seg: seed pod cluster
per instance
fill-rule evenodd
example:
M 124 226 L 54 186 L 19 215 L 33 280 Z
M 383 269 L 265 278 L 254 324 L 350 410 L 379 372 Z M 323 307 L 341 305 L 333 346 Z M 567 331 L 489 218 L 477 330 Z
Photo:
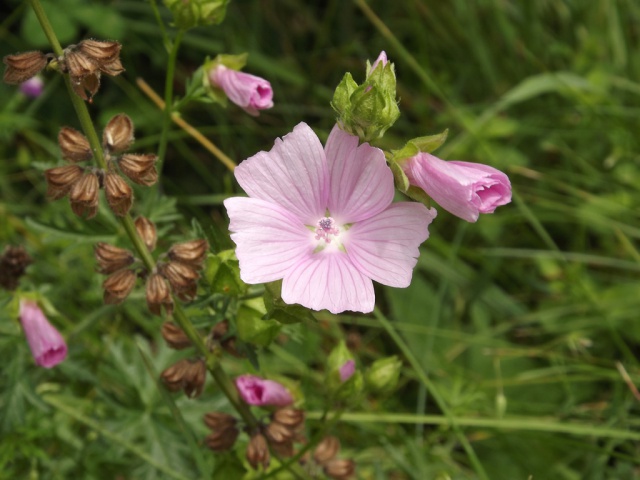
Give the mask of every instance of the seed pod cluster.
M 182 389 L 189 398 L 193 398 L 199 396 L 203 390 L 206 378 L 206 366 L 204 360 L 200 359 L 193 360 L 191 359 L 182 359 L 162 372 L 161 377 L 167 389 L 173 392 L 178 391 Z
M 212 450 L 218 452 L 226 451 L 232 448 L 239 434 L 239 430 L 237 427 L 237 419 L 229 414 L 218 412 L 212 412 L 205 414 L 203 419 L 206 426 L 213 431 L 205 438 L 205 444 Z
M 336 458 L 340 450 L 340 442 L 335 436 L 327 436 L 317 444 L 313 452 L 312 459 L 313 463 L 322 469 L 327 476 L 335 480 L 347 480 L 354 477 L 355 472 L 355 463 L 353 460 Z M 301 463 L 306 464 L 309 460 L 309 455 L 305 455 Z
M 94 248 L 94 255 L 98 264 L 97 272 L 108 276 L 103 283 L 104 295 L 104 302 L 108 304 L 118 304 L 123 302 L 136 284 L 137 275 L 134 270 L 129 268 L 136 260 L 133 254 L 128 250 L 102 242 L 98 242 Z

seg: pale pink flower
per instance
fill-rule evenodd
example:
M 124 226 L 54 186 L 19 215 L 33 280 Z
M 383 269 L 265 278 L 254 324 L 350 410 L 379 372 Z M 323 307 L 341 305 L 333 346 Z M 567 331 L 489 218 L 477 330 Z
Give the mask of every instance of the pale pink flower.
M 378 64 L 382 63 L 383 68 L 388 62 L 387 56 L 385 51 L 381 51 L 378 57 L 374 62 L 371 67 L 370 71 L 374 71 Z
M 236 243 L 241 277 L 246 283 L 253 284 L 283 280 L 281 294 L 287 304 L 297 303 L 314 310 L 327 309 L 333 313 L 346 311 L 372 312 L 374 305 L 374 292 L 372 280 L 394 287 L 408 287 L 419 253 L 418 246 L 428 238 L 428 227 L 437 212 L 415 202 L 392 203 L 394 192 L 393 178 L 382 151 L 365 143 L 359 146 L 359 138 L 351 135 L 334 126 L 324 149 L 312 129 L 304 123 L 300 123 L 268 152 L 260 152 L 240 164 L 235 171 L 236 178 L 250 198 L 228 198 L 224 203 L 230 218 L 231 239 Z
M 482 164 L 459 161 L 445 161 L 427 153 L 420 153 L 403 163 L 402 167 L 411 184 L 423 189 L 429 196 L 443 208 L 453 214 L 469 222 L 476 222 L 480 213 L 493 213 L 498 206 L 505 205 L 511 201 L 511 184 L 506 174 L 492 167 Z
M 48 321 L 44 314 L 35 302 L 23 300 L 20 304 L 20 320 L 33 356 L 37 364 L 46 368 L 50 368 L 60 363 L 66 358 L 67 352 L 67 346 L 64 340 L 60 334 Z
M 44 82 L 39 76 L 35 76 L 21 83 L 19 88 L 22 93 L 26 96 L 32 98 L 36 98 L 40 96 L 43 92 L 44 86 Z
M 209 78 L 212 83 L 222 89 L 231 101 L 242 108 L 251 115 L 255 116 L 259 116 L 259 110 L 268 109 L 273 107 L 273 94 L 271 86 L 269 82 L 262 78 L 242 72 L 230 69 L 222 65 L 218 65 L 209 72 Z
M 339 374 L 341 382 L 347 381 L 355 372 L 355 361 L 352 359 L 345 362 L 339 369 Z
M 285 406 L 293 403 L 293 398 L 290 393 L 284 386 L 277 382 L 265 379 L 252 375 L 245 375 L 237 377 L 235 381 L 238 391 L 245 402 L 250 405 L 263 406 L 267 405 L 280 406 Z

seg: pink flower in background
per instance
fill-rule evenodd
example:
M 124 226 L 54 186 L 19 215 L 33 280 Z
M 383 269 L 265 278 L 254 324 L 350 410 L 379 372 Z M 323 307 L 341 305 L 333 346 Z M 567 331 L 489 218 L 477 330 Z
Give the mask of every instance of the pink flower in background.
M 355 372 L 355 361 L 352 359 L 347 361 L 340 367 L 339 372 L 341 382 L 347 381 Z
M 373 71 L 381 62 L 384 68 L 386 65 L 388 61 L 387 56 L 385 51 L 381 51 L 381 52 L 378 57 L 374 62 L 371 67 L 370 71 Z
M 245 402 L 250 405 L 263 406 L 263 405 L 284 406 L 291 404 L 293 402 L 293 398 L 290 393 L 284 386 L 277 382 L 270 380 L 263 379 L 253 375 L 245 375 L 237 377 L 235 381 L 238 391 Z
M 301 123 L 282 139 L 277 139 L 271 151 L 258 153 L 240 164 L 235 171 L 236 178 L 250 198 L 231 197 L 224 202 L 230 219 L 231 238 L 235 242 L 242 280 L 250 284 L 270 282 L 282 279 L 282 299 L 289 304 L 297 303 L 314 310 L 327 309 L 333 313 L 345 311 L 372 312 L 374 305 L 373 280 L 394 287 L 408 287 L 419 253 L 418 246 L 429 237 L 428 227 L 437 212 L 415 202 L 392 203 L 394 192 L 393 177 L 382 151 L 367 144 L 358 145 L 358 137 L 350 135 L 335 126 L 328 139 L 324 151 L 318 138 L 308 125 Z
M 46 368 L 50 368 L 60 363 L 66 358 L 67 352 L 67 347 L 65 342 L 60 334 L 48 321 L 44 314 L 35 302 L 25 301 L 21 301 L 20 306 L 20 320 L 33 356 L 37 364 Z
M 259 77 L 242 72 L 230 69 L 223 65 L 219 65 L 210 71 L 209 76 L 210 82 L 222 89 L 231 101 L 242 108 L 251 115 L 255 116 L 259 116 L 259 110 L 268 109 L 273 107 L 273 93 L 270 83 L 266 80 Z
M 43 80 L 39 76 L 35 76 L 31 78 L 20 84 L 20 91 L 26 96 L 32 98 L 36 98 L 40 96 L 43 92 L 44 84 Z
M 498 206 L 505 205 L 511 201 L 511 184 L 506 174 L 492 167 L 482 164 L 459 161 L 445 161 L 427 153 L 420 153 L 405 162 L 402 167 L 411 184 L 415 185 L 424 190 L 432 199 L 449 212 L 469 222 L 476 222 L 480 213 L 493 213 Z

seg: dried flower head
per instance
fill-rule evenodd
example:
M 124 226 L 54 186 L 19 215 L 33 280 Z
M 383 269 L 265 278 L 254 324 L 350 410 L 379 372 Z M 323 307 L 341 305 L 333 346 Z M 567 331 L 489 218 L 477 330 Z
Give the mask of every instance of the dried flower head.
M 236 425 L 237 419 L 231 415 L 225 413 L 219 412 L 210 412 L 204 415 L 203 420 L 207 427 L 213 430 L 222 430 L 229 427 Z
M 183 301 L 190 301 L 195 297 L 197 288 L 197 282 L 199 275 L 197 271 L 191 267 L 177 262 L 169 262 L 159 266 L 159 271 L 169 282 L 175 294 Z
M 304 423 L 305 417 L 304 411 L 300 409 L 296 409 L 292 407 L 286 407 L 276 410 L 272 415 L 272 421 L 274 421 L 293 429 L 296 429 Z
M 58 142 L 64 159 L 74 162 L 80 162 L 89 160 L 94 156 L 88 140 L 82 133 L 75 129 L 66 126 L 62 127 L 58 135 Z
M 190 266 L 196 269 L 201 269 L 206 258 L 208 250 L 208 242 L 203 239 L 199 239 L 186 242 L 175 244 L 168 250 L 168 255 L 171 260 Z
M 226 451 L 232 448 L 239 434 L 238 428 L 234 426 L 230 426 L 223 429 L 215 430 L 205 438 L 205 443 L 212 451 L 221 452 Z
M 100 187 L 98 178 L 96 174 L 92 172 L 86 172 L 71 187 L 69 194 L 72 211 L 79 216 L 86 216 L 87 219 L 93 218 L 97 212 L 99 196 L 99 189 Z
M 353 460 L 341 459 L 333 459 L 328 462 L 324 465 L 324 469 L 325 474 L 335 480 L 346 480 L 353 477 L 355 473 L 355 463 Z
M 16 289 L 18 284 L 19 279 L 24 273 L 26 269 L 32 262 L 31 258 L 22 246 L 6 246 L 0 258 L 0 286 L 11 291 Z
M 118 160 L 118 164 L 122 172 L 134 182 L 146 186 L 150 186 L 156 183 L 158 176 L 155 166 L 155 162 L 157 161 L 157 156 L 152 154 L 125 154 Z
M 134 255 L 128 250 L 111 245 L 103 242 L 98 242 L 94 248 L 94 252 L 98 265 L 98 273 L 109 275 L 134 263 L 135 259 Z
M 247 447 L 246 453 L 246 457 L 252 468 L 257 469 L 258 465 L 262 465 L 264 469 L 268 468 L 270 461 L 270 455 L 268 445 L 265 438 L 262 434 L 258 433 L 252 436 Z
M 104 178 L 104 187 L 107 201 L 112 211 L 118 216 L 125 216 L 130 209 L 133 203 L 133 192 L 130 186 L 116 173 L 107 173 Z
M 72 87 L 75 93 L 84 100 L 91 103 L 93 98 L 99 89 L 100 85 L 100 71 L 95 73 L 81 77 L 71 77 L 71 81 Z
M 172 322 L 164 322 L 161 328 L 161 332 L 163 337 L 165 341 L 169 347 L 177 350 L 181 350 L 185 348 L 190 347 L 192 344 L 191 340 L 189 339 L 182 329 Z
M 281 444 L 285 442 L 290 442 L 294 437 L 296 433 L 295 430 L 289 427 L 278 422 L 273 421 L 267 425 L 264 430 L 265 435 L 269 440 L 270 444 Z
M 136 218 L 134 223 L 138 234 L 145 244 L 148 250 L 151 251 L 155 250 L 157 239 L 157 233 L 156 228 L 154 223 L 145 217 L 141 216 Z
M 50 56 L 39 51 L 31 51 L 12 55 L 8 55 L 3 58 L 3 62 L 6 66 L 3 78 L 3 81 L 8 84 L 19 84 L 31 78 L 41 71 L 48 63 Z
M 165 370 L 161 375 L 162 380 L 170 391 L 176 391 L 183 389 L 186 395 L 191 398 L 195 397 L 200 395 L 203 389 L 206 378 L 206 365 L 202 359 L 193 360 L 183 359 Z
M 52 168 L 45 171 L 45 177 L 48 187 L 47 194 L 53 201 L 64 197 L 70 192 L 72 188 L 83 176 L 83 169 L 76 165 L 67 165 L 65 166 Z
M 337 437 L 331 436 L 327 436 L 317 445 L 313 453 L 313 457 L 316 462 L 320 465 L 324 465 L 331 460 L 336 457 L 340 449 L 340 443 Z
M 115 272 L 105 279 L 103 283 L 104 295 L 104 302 L 107 304 L 118 304 L 124 301 L 134 287 L 136 280 L 136 274 L 132 270 L 126 269 L 122 269 Z
M 86 39 L 79 43 L 76 50 L 85 57 L 90 59 L 97 64 L 102 66 L 112 64 L 119 59 L 119 55 L 121 50 L 121 43 L 114 41 L 102 41 L 91 39 Z
M 103 139 L 102 143 L 104 148 L 108 151 L 117 153 L 127 150 L 133 142 L 134 138 L 134 125 L 130 118 L 124 114 L 119 114 L 110 119 L 103 132 Z
M 171 315 L 173 311 L 173 301 L 169 287 L 163 277 L 157 273 L 153 273 L 147 278 L 146 285 L 146 299 L 149 310 L 154 314 L 160 316 L 162 307 L 164 307 L 168 315 Z M 170 346 L 172 346 L 170 342 L 167 340 Z M 164 335 L 164 326 L 163 328 L 163 337 Z M 180 330 L 183 336 L 185 334 Z M 187 346 L 191 343 L 189 342 L 186 346 Z M 179 348 L 174 346 L 173 348 Z

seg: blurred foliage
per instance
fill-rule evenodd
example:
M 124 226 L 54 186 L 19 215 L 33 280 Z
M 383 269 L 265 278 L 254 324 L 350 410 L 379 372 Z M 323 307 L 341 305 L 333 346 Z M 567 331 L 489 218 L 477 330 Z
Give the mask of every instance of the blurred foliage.
M 448 141 L 435 153 L 443 158 L 488 163 L 509 173 L 514 189 L 514 203 L 467 225 L 440 209 L 408 290 L 378 288 L 378 306 L 399 331 L 463 428 L 489 478 L 620 479 L 640 476 L 638 438 L 620 434 L 638 432 L 640 407 L 616 366 L 620 361 L 636 385 L 640 384 L 637 355 L 640 350 L 640 265 L 638 216 L 640 203 L 640 98 L 640 4 L 632 0 L 433 1 L 368 2 L 398 43 L 373 25 L 357 1 L 233 0 L 221 26 L 196 28 L 184 36 L 174 88 L 179 98 L 189 77 L 209 55 L 250 53 L 246 70 L 272 81 L 275 107 L 254 119 L 235 106 L 188 104 L 180 113 L 237 162 L 266 148 L 303 120 L 325 138 L 335 120 L 329 101 L 346 70 L 362 82 L 366 63 L 384 49 L 396 67 L 401 116 L 378 145 L 398 150 L 410 139 L 449 130 Z M 160 320 L 147 313 L 141 288 L 121 306 L 104 306 L 92 255 L 93 243 L 106 240 L 128 248 L 125 235 L 106 209 L 88 223 L 72 215 L 67 201 L 47 202 L 43 170 L 62 163 L 55 139 L 62 124 L 80 128 L 60 78 L 47 72 L 45 94 L 34 101 L 23 97 L 14 86 L 0 84 L 0 245 L 23 244 L 35 260 L 21 283 L 21 292 L 36 292 L 50 302 L 49 318 L 67 337 L 70 358 L 52 371 L 34 366 L 6 293 L 0 293 L 0 355 L 6 360 L 0 382 L 0 478 L 209 478 L 214 464 L 221 478 L 235 478 L 245 440 L 228 456 L 215 455 L 200 446 L 206 430 L 200 419 L 204 412 L 230 409 L 225 399 L 211 383 L 199 399 L 164 393 L 155 383 L 159 372 L 181 356 L 165 347 L 159 336 Z M 442 415 L 414 369 L 405 363 L 398 392 L 383 400 L 370 396 L 346 414 L 334 432 L 341 438 L 344 455 L 357 460 L 360 479 L 478 479 L 451 428 L 421 415 Z M 152 151 L 158 143 L 163 118 L 134 82 L 140 76 L 158 92 L 163 91 L 167 53 L 150 3 L 131 0 L 97 1 L 52 0 L 44 4 L 63 45 L 88 37 L 120 40 L 125 74 L 105 80 L 90 109 L 100 130 L 115 113 L 126 112 L 136 124 L 135 152 Z M 216 254 L 231 247 L 221 200 L 237 190 L 227 170 L 176 126 L 172 129 L 160 193 L 137 191 L 136 212 L 156 221 L 163 244 L 195 237 L 198 219 Z M 242 330 L 260 338 L 258 351 L 261 371 L 288 376 L 298 382 L 310 412 L 322 411 L 324 370 L 327 353 L 344 337 L 362 370 L 381 357 L 404 354 L 372 316 L 318 316 L 319 321 L 281 327 L 267 319 L 262 332 Z M 0 55 L 48 47 L 27 2 L 13 0 L 0 5 Z M 209 281 L 243 286 L 226 268 L 228 258 L 218 256 Z M 221 320 L 197 302 L 191 309 L 202 328 Z M 259 366 L 225 356 L 224 365 L 234 376 Z M 174 400 L 185 423 L 171 413 Z M 217 286 L 207 291 L 224 303 Z M 170 22 L 169 11 L 159 8 L 164 23 Z

